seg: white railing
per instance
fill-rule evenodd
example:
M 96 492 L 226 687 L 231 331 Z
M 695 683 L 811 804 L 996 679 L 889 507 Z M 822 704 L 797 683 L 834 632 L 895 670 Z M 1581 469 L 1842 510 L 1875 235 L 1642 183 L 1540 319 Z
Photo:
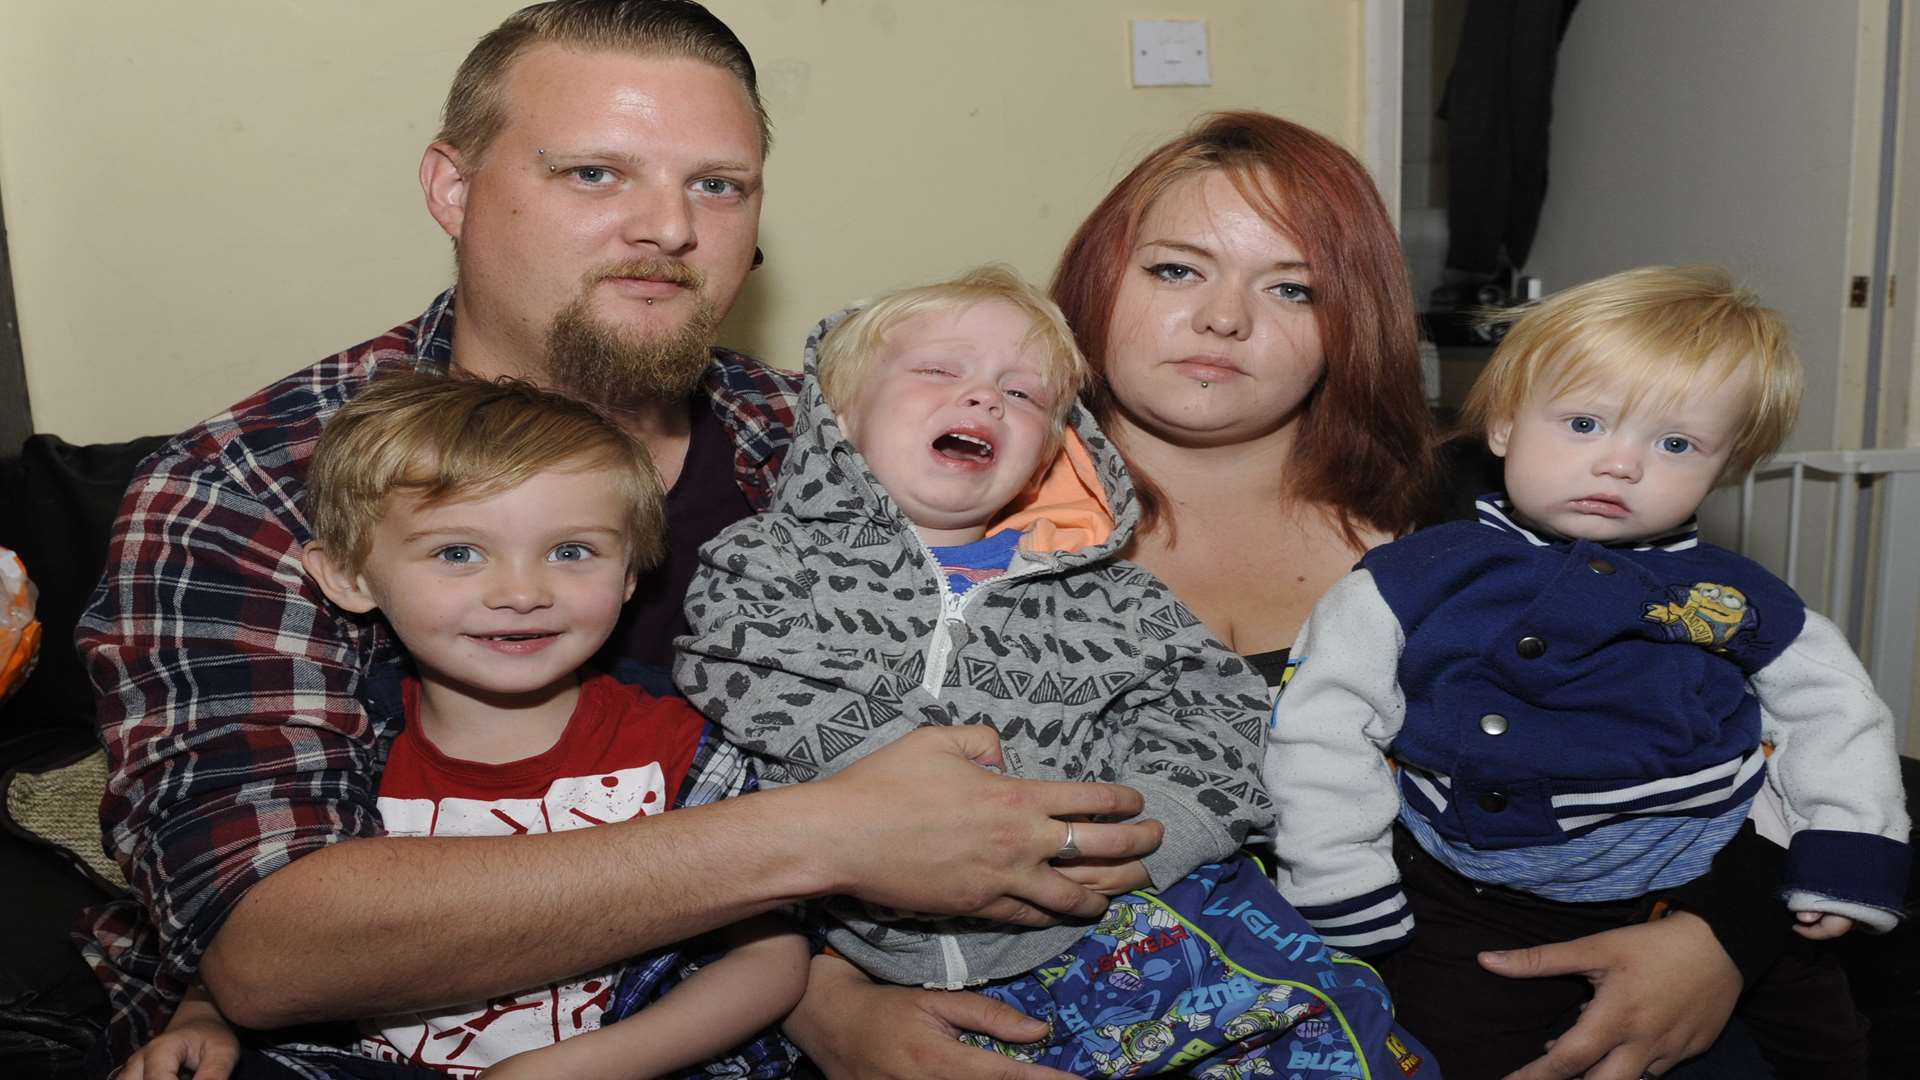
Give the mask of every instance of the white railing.
M 1917 623 L 1920 619 L 1920 449 L 1801 452 L 1777 455 L 1748 475 L 1741 490 L 1739 550 L 1751 554 L 1758 479 L 1787 476 L 1784 577 L 1788 585 L 1797 588 L 1805 484 L 1810 471 L 1832 480 L 1835 494 L 1828 550 L 1828 602 L 1824 613 L 1859 646 L 1863 628 L 1867 647 L 1861 657 L 1896 719 L 1900 749 L 1905 753 L 1913 699 Z M 1852 612 L 1860 498 L 1879 499 L 1867 585 L 1871 625 L 1865 628 Z

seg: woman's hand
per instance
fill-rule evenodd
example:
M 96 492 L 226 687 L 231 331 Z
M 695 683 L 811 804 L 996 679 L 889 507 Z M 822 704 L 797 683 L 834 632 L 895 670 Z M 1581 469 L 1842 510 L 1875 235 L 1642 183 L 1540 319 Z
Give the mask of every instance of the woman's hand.
M 1517 979 L 1579 974 L 1593 982 L 1594 995 L 1571 1030 L 1549 1044 L 1545 1055 L 1510 1075 L 1506 1080 L 1636 1080 L 1646 1074 L 1660 1076 L 1683 1061 L 1706 1051 L 1725 1026 L 1743 986 L 1741 976 L 1704 921 L 1684 912 L 1659 920 L 1529 949 L 1480 954 L 1481 965 L 1493 973 Z
M 921 1080 L 933 1076 L 948 1080 L 1065 1080 L 1067 1074 L 1022 1062 L 957 1041 L 962 1032 L 978 1032 L 1011 1043 L 1045 1038 L 1049 1025 L 1026 1016 L 1006 1005 L 974 993 L 933 991 L 875 983 L 848 962 L 825 954 L 813 959 L 806 995 L 784 1024 L 785 1033 L 833 1080 Z

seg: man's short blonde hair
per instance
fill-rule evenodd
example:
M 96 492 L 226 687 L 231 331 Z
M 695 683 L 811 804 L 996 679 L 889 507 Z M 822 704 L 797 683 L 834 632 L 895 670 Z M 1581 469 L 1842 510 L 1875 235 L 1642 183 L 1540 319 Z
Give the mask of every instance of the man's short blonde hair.
M 1056 446 L 1066 421 L 1088 377 L 1088 367 L 1058 306 L 1007 266 L 989 263 L 949 281 L 898 290 L 862 303 L 859 310 L 836 326 L 820 345 L 815 368 L 823 396 L 838 415 L 847 411 L 857 402 L 874 364 L 878 361 L 887 333 L 906 320 L 922 314 L 993 302 L 1009 304 L 1028 318 L 1031 328 L 1025 342 L 1041 346 L 1044 383 L 1051 402 L 1049 437 Z
M 416 496 L 428 505 L 490 496 L 513 488 L 545 471 L 605 469 L 624 503 L 629 572 L 637 574 L 660 563 L 665 553 L 665 497 L 647 451 L 617 424 L 586 403 L 515 380 L 486 381 L 459 375 L 401 371 L 377 378 L 327 422 L 313 455 L 307 481 L 306 508 L 314 540 L 346 573 L 359 573 L 370 552 L 373 532 L 394 492 Z
M 540 44 L 575 50 L 616 52 L 643 57 L 685 58 L 704 62 L 730 72 L 740 83 L 755 112 L 763 157 L 771 146 L 771 125 L 758 89 L 756 69 L 744 45 L 724 22 L 694 0 L 550 0 L 518 10 L 476 44 L 458 69 L 445 103 L 439 139 L 459 150 L 470 167 L 478 165 L 507 121 L 506 83 L 514 62 Z
M 1738 428 L 1723 478 L 1740 477 L 1781 446 L 1796 421 L 1803 377 L 1784 319 L 1716 266 L 1645 267 L 1621 272 L 1557 293 L 1534 307 L 1491 317 L 1493 322 L 1512 320 L 1502 341 L 1470 392 L 1462 410 L 1461 427 L 1483 436 L 1494 425 L 1512 419 L 1537 392 L 1552 396 L 1602 383 L 1626 386 L 1628 412 L 1649 395 L 1659 397 L 1746 383 L 1746 414 Z

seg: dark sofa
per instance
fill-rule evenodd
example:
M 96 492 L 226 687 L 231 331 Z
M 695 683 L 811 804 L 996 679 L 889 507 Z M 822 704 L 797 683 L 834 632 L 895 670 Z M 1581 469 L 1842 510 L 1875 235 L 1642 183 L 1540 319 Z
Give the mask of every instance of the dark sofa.
M 29 680 L 0 709 L 0 774 L 16 769 L 31 772 L 87 754 L 95 747 L 92 694 L 72 644 L 74 625 L 102 571 L 110 526 L 127 481 L 137 463 L 164 440 L 157 437 L 104 446 L 76 447 L 51 436 L 34 436 L 13 456 L 0 457 L 0 545 L 18 553 L 41 592 L 37 609 L 44 633 L 40 661 Z M 83 1057 L 105 1019 L 105 995 L 70 943 L 69 933 L 81 908 L 106 900 L 109 895 L 56 849 L 10 827 L 0 831 L 0 983 L 0 1077 L 79 1077 Z

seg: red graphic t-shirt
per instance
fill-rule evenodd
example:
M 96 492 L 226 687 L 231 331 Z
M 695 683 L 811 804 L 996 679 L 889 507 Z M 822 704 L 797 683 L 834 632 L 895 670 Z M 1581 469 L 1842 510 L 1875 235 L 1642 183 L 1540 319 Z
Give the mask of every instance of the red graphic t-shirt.
M 379 786 L 379 806 L 389 834 L 396 836 L 476 836 L 555 832 L 623 821 L 668 809 L 680 791 L 706 721 L 682 700 L 656 698 L 604 675 L 584 680 L 579 701 L 559 741 L 542 755 L 500 764 L 469 762 L 444 755 L 419 731 L 418 684 L 410 680 L 404 689 L 407 725 L 395 740 Z M 608 967 L 559 983 L 428 1014 L 397 1015 L 365 1021 L 359 1051 L 367 1056 L 433 1068 L 457 1077 L 473 1076 L 501 1060 L 595 1028 L 612 992 L 617 969 Z

